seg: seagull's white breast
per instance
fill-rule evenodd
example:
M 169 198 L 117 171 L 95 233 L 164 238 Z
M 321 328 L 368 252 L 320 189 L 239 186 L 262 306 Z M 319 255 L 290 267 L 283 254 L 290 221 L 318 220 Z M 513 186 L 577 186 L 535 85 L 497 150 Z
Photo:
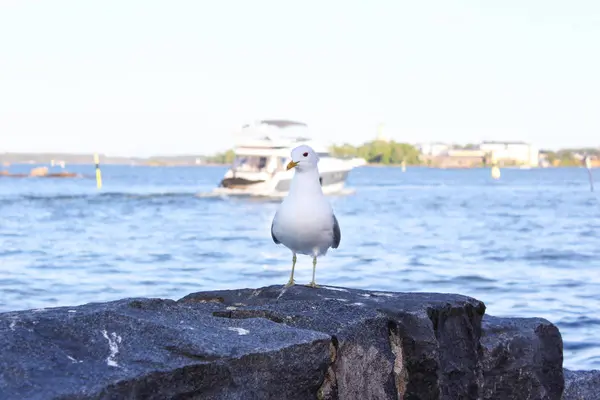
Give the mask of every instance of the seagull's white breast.
M 273 233 L 280 242 L 296 253 L 316 256 L 325 254 L 333 242 L 333 210 L 324 195 L 318 196 L 302 196 L 294 197 L 288 196 L 281 204 L 275 216 L 273 224 Z

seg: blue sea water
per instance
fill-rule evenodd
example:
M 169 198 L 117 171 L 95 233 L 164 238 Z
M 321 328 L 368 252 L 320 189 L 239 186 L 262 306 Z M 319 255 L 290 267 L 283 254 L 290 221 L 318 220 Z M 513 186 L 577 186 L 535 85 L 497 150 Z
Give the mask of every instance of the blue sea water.
M 350 172 L 348 186 L 356 190 L 354 194 L 330 198 L 342 229 L 342 245 L 320 260 L 317 270 L 317 283 L 381 290 L 447 292 L 461 293 L 484 301 L 490 315 L 544 317 L 557 324 L 563 334 L 566 368 L 600 369 L 600 194 L 590 192 L 585 169 L 503 169 L 500 181 L 491 180 L 489 170 L 442 170 L 419 168 L 408 169 L 363 167 Z M 104 166 L 102 191 L 96 190 L 94 178 L 76 179 L 0 178 L 0 311 L 71 305 L 137 296 L 178 298 L 194 291 L 228 288 L 255 287 L 286 283 L 290 275 L 291 253 L 272 242 L 269 227 L 278 203 L 274 201 L 198 196 L 214 189 L 226 169 L 219 167 L 150 167 Z M 298 261 L 296 279 L 299 284 L 311 281 L 311 260 L 303 255 Z M 93 166 L 68 166 L 68 170 L 94 176 Z M 11 167 L 11 172 L 28 171 L 32 165 Z

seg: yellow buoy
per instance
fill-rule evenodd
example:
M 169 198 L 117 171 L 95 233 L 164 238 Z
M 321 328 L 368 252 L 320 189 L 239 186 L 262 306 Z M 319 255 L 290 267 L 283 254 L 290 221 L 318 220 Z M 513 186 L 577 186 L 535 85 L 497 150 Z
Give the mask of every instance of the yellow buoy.
M 101 173 L 99 165 L 99 157 L 97 153 L 95 155 L 94 153 L 94 158 L 96 173 L 96 177 L 97 187 L 99 190 L 102 186 L 102 180 Z
M 491 170 L 491 175 L 493 179 L 499 179 L 501 175 L 500 170 L 498 166 L 493 166 Z

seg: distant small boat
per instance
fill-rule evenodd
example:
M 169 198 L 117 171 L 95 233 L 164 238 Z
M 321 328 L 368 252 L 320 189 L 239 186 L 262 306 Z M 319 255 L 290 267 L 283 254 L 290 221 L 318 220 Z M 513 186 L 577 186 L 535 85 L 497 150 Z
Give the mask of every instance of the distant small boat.
M 53 167 L 57 165 L 64 169 L 65 167 L 65 161 L 57 161 L 53 159 L 52 159 L 50 163 L 51 166 Z

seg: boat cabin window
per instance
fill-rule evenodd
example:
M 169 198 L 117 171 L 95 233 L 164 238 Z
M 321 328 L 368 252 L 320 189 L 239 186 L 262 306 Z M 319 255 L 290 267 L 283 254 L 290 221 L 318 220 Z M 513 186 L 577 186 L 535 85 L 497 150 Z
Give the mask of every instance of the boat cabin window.
M 234 169 L 238 171 L 262 171 L 266 169 L 269 163 L 268 157 L 262 156 L 237 156 L 234 161 Z
M 261 156 L 238 155 L 235 159 L 233 165 L 234 170 L 242 172 L 262 172 L 266 171 L 271 173 L 277 171 L 285 170 L 287 163 L 291 160 L 289 157 Z M 329 152 L 318 152 L 319 157 L 330 157 Z

